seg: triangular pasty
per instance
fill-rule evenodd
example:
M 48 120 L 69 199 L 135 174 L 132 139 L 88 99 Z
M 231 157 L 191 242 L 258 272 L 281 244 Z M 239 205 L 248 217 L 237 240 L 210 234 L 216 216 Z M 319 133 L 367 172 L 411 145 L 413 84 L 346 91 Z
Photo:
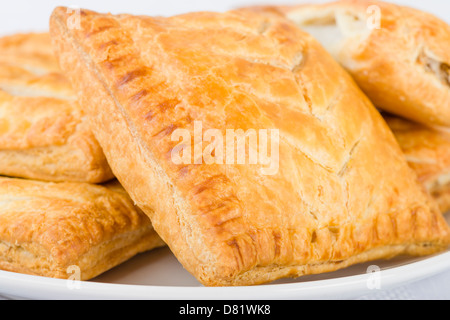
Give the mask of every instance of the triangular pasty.
M 157 231 L 186 269 L 207 286 L 248 285 L 265 283 L 276 279 L 337 270 L 355 263 L 403 254 L 428 254 L 447 248 L 450 235 L 448 225 L 417 182 L 413 171 L 409 168 L 393 135 L 380 115 L 347 74 L 317 42 L 288 21 L 275 15 L 238 11 L 223 13 L 194 13 L 168 18 L 102 14 L 86 10 L 71 14 L 66 8 L 56 8 L 51 19 L 51 32 L 62 67 L 80 94 L 82 105 L 88 106 L 92 128 L 115 174 L 136 203 L 149 215 Z M 231 132 L 240 132 L 247 137 L 247 148 L 232 143 Z M 245 149 L 244 157 L 236 157 Z

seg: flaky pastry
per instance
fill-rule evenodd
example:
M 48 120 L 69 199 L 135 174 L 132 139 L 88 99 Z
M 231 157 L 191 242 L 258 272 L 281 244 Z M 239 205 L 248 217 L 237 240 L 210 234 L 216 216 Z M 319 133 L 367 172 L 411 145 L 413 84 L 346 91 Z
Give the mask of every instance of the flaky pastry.
M 171 18 L 101 14 L 86 10 L 79 11 L 79 28 L 70 27 L 71 15 L 66 8 L 56 8 L 51 18 L 51 34 L 60 63 L 88 110 L 93 132 L 101 145 L 114 173 L 135 202 L 150 218 L 156 230 L 185 268 L 202 283 L 209 286 L 255 285 L 281 278 L 333 271 L 356 263 L 403 254 L 430 254 L 447 248 L 450 240 L 450 230 L 444 218 L 417 181 L 414 173 L 408 166 L 394 137 L 379 113 L 342 68 L 313 37 L 303 32 L 286 19 L 274 14 L 237 11 L 222 13 L 192 13 Z M 230 129 L 248 131 L 278 130 L 279 141 L 271 136 L 266 142 L 279 147 L 279 171 L 265 172 L 267 162 L 220 164 L 219 154 L 197 139 L 204 132 L 214 132 L 218 138 Z M 181 145 L 173 133 L 182 133 L 195 139 L 184 141 L 185 150 L 199 150 L 216 160 L 208 163 L 195 156 L 182 162 L 173 161 Z
M 450 27 L 447 23 L 432 15 L 412 8 L 375 0 L 342 0 L 323 4 L 270 8 L 283 13 L 298 26 L 318 39 L 337 61 L 349 71 L 357 83 L 377 107 L 396 115 L 429 125 L 450 126 Z
M 104 186 L 82 183 L 57 183 L 9 178 L 0 178 L 0 269 L 20 273 L 65 279 L 89 280 L 129 259 L 137 254 L 165 245 L 154 230 L 148 217 L 137 208 L 117 181 Z
M 52 48 L 50 44 L 51 42 L 50 37 L 48 33 L 24 33 L 22 34 L 16 34 L 0 38 L 0 46 L 1 50 L 0 55 L 0 64 L 7 64 L 25 69 L 34 74 L 42 75 L 54 72 L 61 72 L 57 61 L 54 56 Z
M 402 149 L 409 164 L 416 172 L 420 181 L 437 201 L 442 212 L 448 212 L 450 209 L 450 132 L 441 129 L 429 127 L 387 114 L 383 115 L 395 135 L 399 144 Z
M 69 181 L 99 183 L 110 180 L 114 177 L 99 145 L 91 131 L 85 118 L 84 111 L 76 101 L 76 96 L 68 81 L 57 67 L 58 63 L 52 52 L 49 34 L 20 34 L 0 39 L 0 174 L 9 176 L 51 181 Z

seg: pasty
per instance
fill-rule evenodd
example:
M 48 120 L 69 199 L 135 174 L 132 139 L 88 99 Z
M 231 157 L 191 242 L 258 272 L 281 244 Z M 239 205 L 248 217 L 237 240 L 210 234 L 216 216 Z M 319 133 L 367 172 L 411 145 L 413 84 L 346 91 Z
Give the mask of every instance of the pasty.
M 324 4 L 291 6 L 275 8 L 284 14 L 298 26 L 318 39 L 333 56 L 353 77 L 357 83 L 377 107 L 389 112 L 417 122 L 429 125 L 450 126 L 450 27 L 447 23 L 428 13 L 386 2 L 371 0 L 343 0 Z
M 400 118 L 390 115 L 383 115 L 395 135 L 404 153 L 409 164 L 416 172 L 420 181 L 427 189 L 437 201 L 442 212 L 446 212 L 450 210 L 450 132 L 429 127 Z
M 100 146 L 91 131 L 83 110 L 76 100 L 76 96 L 69 83 L 58 68 L 58 63 L 51 50 L 51 42 L 48 34 L 19 34 L 0 39 L 0 175 L 50 181 L 67 181 L 100 183 L 113 179 L 113 175 Z
M 93 132 L 102 147 L 114 173 L 135 202 L 150 218 L 156 230 L 185 268 L 206 286 L 251 285 L 265 283 L 281 278 L 333 271 L 356 263 L 403 254 L 423 255 L 447 249 L 450 239 L 449 228 L 444 218 L 417 181 L 394 137 L 379 113 L 342 68 L 313 37 L 303 32 L 286 19 L 270 13 L 257 13 L 241 10 L 223 13 L 192 13 L 168 18 L 103 14 L 81 9 L 79 15 L 80 26 L 75 29 L 70 26 L 71 15 L 66 8 L 56 8 L 51 18 L 51 34 L 59 60 L 74 87 L 79 91 L 82 105 L 87 106 Z
M 84 183 L 56 183 L 10 178 L 0 178 L 0 269 L 20 273 L 65 279 L 89 280 L 129 259 L 139 253 L 165 245 L 154 230 L 148 217 L 137 208 L 120 185 L 116 181 L 104 186 Z

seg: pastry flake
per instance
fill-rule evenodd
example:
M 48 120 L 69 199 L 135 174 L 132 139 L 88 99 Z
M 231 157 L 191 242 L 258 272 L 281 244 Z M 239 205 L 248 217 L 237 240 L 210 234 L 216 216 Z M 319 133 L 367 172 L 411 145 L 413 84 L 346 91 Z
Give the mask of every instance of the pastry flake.
M 394 137 L 378 112 L 337 62 L 310 36 L 285 19 L 271 13 L 257 13 L 241 10 L 224 13 L 193 13 L 167 18 L 102 14 L 82 9 L 79 14 L 80 28 L 70 28 L 71 13 L 61 6 L 51 16 L 51 34 L 60 63 L 73 85 L 81 94 L 82 104 L 87 106 L 92 128 L 116 176 L 138 206 L 150 217 L 155 229 L 185 268 L 203 284 L 209 286 L 229 286 L 262 284 L 281 278 L 332 271 L 357 263 L 404 254 L 423 255 L 445 250 L 450 242 L 449 227 L 438 209 L 419 185 L 413 172 L 408 166 Z M 203 130 L 217 130 L 225 135 L 226 129 L 258 130 L 279 129 L 279 171 L 273 175 L 261 174 L 262 164 L 250 165 L 202 164 L 175 164 L 170 156 L 179 145 L 172 135 L 178 128 L 195 137 L 195 122 L 201 122 Z

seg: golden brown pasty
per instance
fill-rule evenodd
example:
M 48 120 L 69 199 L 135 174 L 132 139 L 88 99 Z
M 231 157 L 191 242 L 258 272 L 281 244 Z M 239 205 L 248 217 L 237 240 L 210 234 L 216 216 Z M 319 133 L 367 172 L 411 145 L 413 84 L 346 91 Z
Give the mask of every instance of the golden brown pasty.
M 102 150 L 91 131 L 85 118 L 84 111 L 77 103 L 75 94 L 67 80 L 57 68 L 57 62 L 51 50 L 51 42 L 48 34 L 20 34 L 0 39 L 0 174 L 9 176 L 51 181 L 70 181 L 99 183 L 111 180 L 113 176 Z
M 403 254 L 428 254 L 447 248 L 450 240 L 449 228 L 438 209 L 428 202 L 428 197 L 409 168 L 394 137 L 381 116 L 348 75 L 316 41 L 287 20 L 273 14 L 238 11 L 223 13 L 194 13 L 167 18 L 103 14 L 81 9 L 79 28 L 68 28 L 67 21 L 71 17 L 66 8 L 57 8 L 51 18 L 51 35 L 62 66 L 75 88 L 81 92 L 82 105 L 88 106 L 93 130 L 116 176 L 135 202 L 151 219 L 155 229 L 185 268 L 207 286 L 248 285 L 265 283 L 276 279 L 337 270 L 355 263 Z M 247 137 L 245 144 L 236 142 L 235 135 Z
M 0 269 L 9 271 L 42 276 L 66 279 L 79 276 L 79 280 L 89 280 L 127 260 L 137 254 L 164 245 L 154 230 L 149 219 L 133 203 L 121 186 L 116 182 L 103 186 L 81 183 L 56 183 L 8 178 L 0 178 Z
M 450 132 L 429 127 L 400 118 L 391 115 L 385 114 L 384 117 L 395 135 L 404 153 L 409 164 L 416 172 L 420 180 L 437 201 L 440 207 L 441 211 L 446 212 L 450 210 Z
M 445 22 L 430 14 L 414 9 L 385 2 L 370 0 L 343 0 L 330 3 L 313 5 L 304 5 L 277 8 L 300 27 L 318 39 L 333 56 L 340 63 L 349 71 L 357 83 L 377 107 L 389 112 L 420 123 L 431 125 L 450 126 L 450 26 Z

